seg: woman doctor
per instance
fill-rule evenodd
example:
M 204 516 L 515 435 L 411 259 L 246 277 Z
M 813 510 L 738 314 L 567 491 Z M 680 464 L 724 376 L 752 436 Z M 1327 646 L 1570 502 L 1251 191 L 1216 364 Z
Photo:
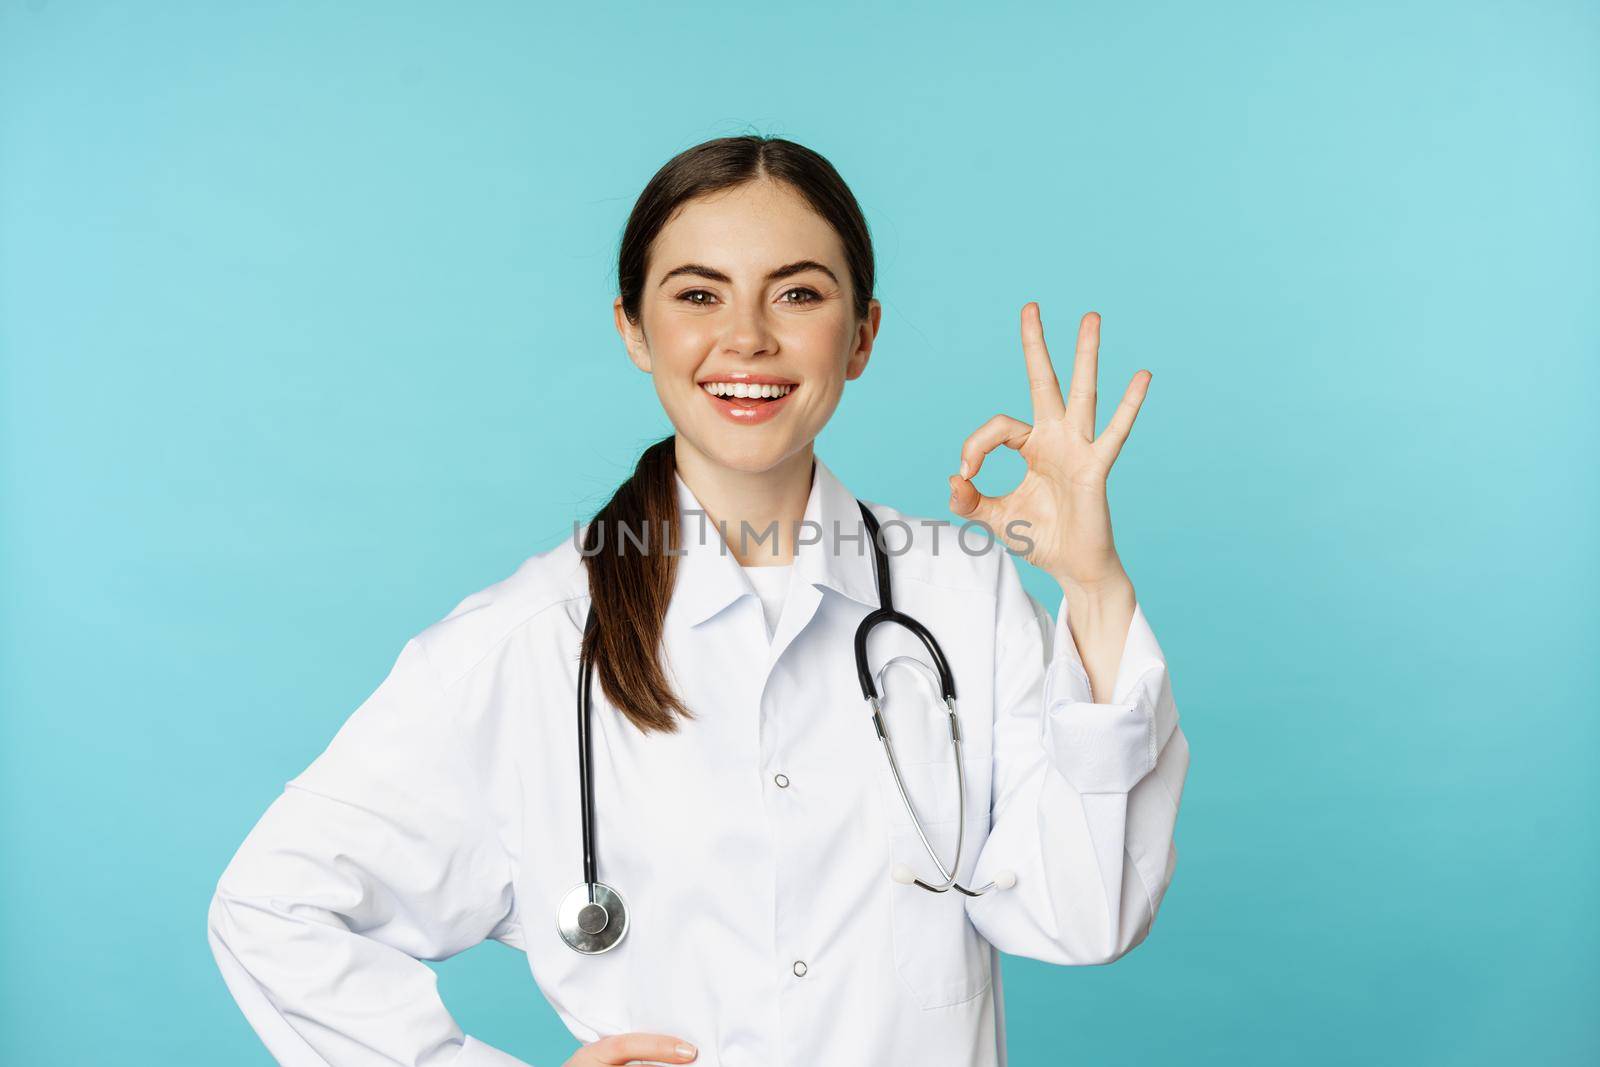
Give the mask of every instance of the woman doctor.
M 856 498 L 814 452 L 815 439 L 869 359 L 881 317 L 867 226 L 851 192 L 823 157 L 783 139 L 731 136 L 692 147 L 665 164 L 639 196 L 622 239 L 615 321 L 630 358 L 651 380 L 676 433 L 646 450 L 633 474 L 584 527 L 407 641 L 388 676 L 264 813 L 222 874 L 209 910 L 208 939 L 229 989 L 271 1054 L 288 1065 L 504 1067 L 522 1062 L 459 1028 L 426 965 L 492 938 L 524 950 L 539 988 L 583 1045 L 567 1064 L 686 1063 L 726 1065 L 999 1064 L 1005 1056 L 997 951 L 1063 964 L 1110 963 L 1146 938 L 1175 868 L 1173 832 L 1189 759 L 1161 653 L 1113 543 L 1105 484 L 1151 379 L 1141 370 L 1096 435 L 1097 315 L 1083 316 L 1064 398 L 1034 302 L 1022 308 L 1021 337 L 1033 422 L 996 414 L 962 443 L 949 501 L 961 524 L 924 519 L 869 501 L 876 539 Z M 936 638 L 954 690 L 961 764 L 931 647 L 906 625 L 873 626 L 864 648 L 895 767 L 886 758 L 854 657 L 857 627 L 882 604 L 872 542 L 887 556 L 892 606 Z M 1028 471 L 1011 494 L 986 498 L 972 483 L 986 454 L 1001 445 L 1020 450 Z M 1024 591 L 1010 548 L 1054 577 L 1065 594 L 1055 621 Z M 592 661 L 586 783 L 578 760 L 580 652 Z M 583 941 L 572 906 L 598 902 L 583 926 L 610 944 Z M 586 796 L 592 818 L 593 890 L 581 831 Z M 896 393 L 912 404 L 921 385 L 911 368 Z M 569 398 L 602 414 L 603 395 Z

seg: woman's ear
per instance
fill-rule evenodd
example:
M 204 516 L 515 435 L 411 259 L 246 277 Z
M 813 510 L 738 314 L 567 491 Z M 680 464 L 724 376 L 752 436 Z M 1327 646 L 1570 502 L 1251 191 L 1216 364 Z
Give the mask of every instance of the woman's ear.
M 854 380 L 863 373 L 868 362 L 881 322 L 881 303 L 873 298 L 869 303 L 867 315 L 858 326 L 855 339 L 856 346 L 848 359 L 845 376 L 846 380 Z
M 624 343 L 631 361 L 641 370 L 647 373 L 651 373 L 652 365 L 647 342 L 642 327 L 642 321 L 637 325 L 629 321 L 624 310 L 621 295 L 614 299 L 614 319 L 617 330 Z

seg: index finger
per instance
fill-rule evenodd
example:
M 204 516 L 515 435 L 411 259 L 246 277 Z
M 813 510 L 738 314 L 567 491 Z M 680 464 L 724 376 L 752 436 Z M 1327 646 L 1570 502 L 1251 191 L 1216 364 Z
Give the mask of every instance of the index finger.
M 1033 406 L 1034 422 L 1060 417 L 1065 411 L 1058 380 L 1046 347 L 1038 303 L 1029 301 L 1022 310 L 1021 334 Z
M 651 1060 L 672 1063 L 688 1063 L 695 1059 L 697 1051 L 693 1046 L 679 1038 L 659 1034 L 643 1033 L 624 1033 L 603 1038 L 587 1046 L 587 1051 L 597 1057 L 600 1063 L 611 1065 L 627 1064 L 639 1060 Z

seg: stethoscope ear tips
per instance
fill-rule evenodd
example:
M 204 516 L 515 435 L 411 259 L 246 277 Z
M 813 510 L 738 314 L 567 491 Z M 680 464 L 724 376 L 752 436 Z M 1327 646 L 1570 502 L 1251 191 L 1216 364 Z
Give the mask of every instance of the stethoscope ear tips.
M 1014 887 L 1017 883 L 1017 877 L 1015 871 L 1005 870 L 997 873 L 990 884 L 983 889 L 969 895 L 977 895 L 989 888 L 1008 890 Z M 891 877 L 894 882 L 903 885 L 914 885 L 917 881 L 915 873 L 907 864 L 897 863 L 891 869 Z

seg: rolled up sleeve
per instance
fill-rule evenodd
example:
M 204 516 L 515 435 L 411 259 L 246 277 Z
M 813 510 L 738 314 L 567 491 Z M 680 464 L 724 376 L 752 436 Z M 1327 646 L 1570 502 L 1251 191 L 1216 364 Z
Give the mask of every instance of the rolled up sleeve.
M 981 933 L 1004 952 L 1064 964 L 1101 964 L 1118 959 L 1147 938 L 1176 866 L 1175 825 L 1189 762 L 1188 744 L 1179 726 L 1165 659 L 1140 605 L 1134 607 L 1111 699 L 1096 703 L 1069 628 L 1065 599 L 1054 620 L 1017 584 L 1002 593 L 1002 620 L 1011 620 L 997 637 L 994 760 L 994 819 L 974 876 L 979 885 L 1008 870 L 1017 876 L 1014 887 L 968 900 L 968 914 Z M 1026 611 L 1015 606 L 1018 596 L 1026 599 Z

